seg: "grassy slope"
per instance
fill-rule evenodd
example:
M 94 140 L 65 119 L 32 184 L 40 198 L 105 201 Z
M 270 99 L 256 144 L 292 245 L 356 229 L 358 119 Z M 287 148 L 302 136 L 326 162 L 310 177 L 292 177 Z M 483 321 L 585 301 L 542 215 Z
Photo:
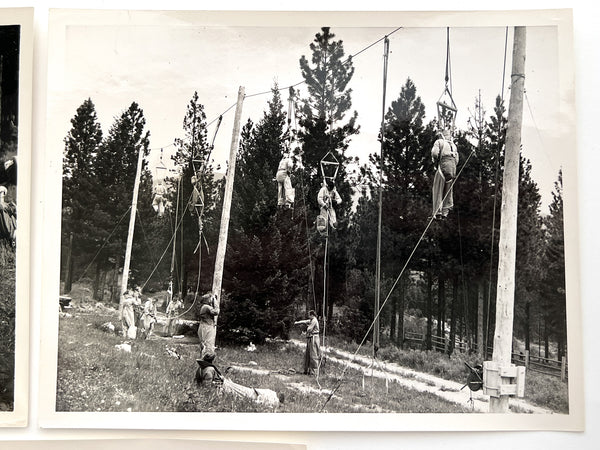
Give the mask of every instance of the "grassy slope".
M 379 358 L 422 372 L 428 373 L 441 378 L 462 383 L 466 382 L 466 374 L 464 362 L 469 363 L 472 367 L 481 362 L 474 355 L 470 356 L 462 353 L 455 353 L 450 357 L 435 351 L 403 350 L 396 347 L 384 347 L 379 350 L 378 354 Z M 568 385 L 557 377 L 529 370 L 526 374 L 525 400 L 534 405 L 550 409 L 559 413 L 568 413 L 569 409 L 568 402 Z M 347 343 L 337 338 L 330 338 L 330 343 L 339 348 L 352 352 L 356 351 L 357 345 L 353 343 Z M 359 354 L 370 355 L 371 349 L 368 344 L 360 349 Z
M 114 346 L 123 342 L 123 338 L 102 331 L 99 326 L 106 321 L 116 321 L 116 314 L 106 311 L 102 313 L 74 313 L 73 317 L 60 319 L 57 394 L 56 411 L 172 411 L 234 411 L 238 412 L 269 411 L 266 407 L 222 393 L 211 387 L 197 387 L 194 381 L 198 345 L 182 344 L 175 340 L 159 339 L 133 342 L 132 354 L 117 350 Z M 387 394 L 384 381 L 368 380 L 362 390 L 362 374 L 349 370 L 341 387 L 324 410 L 328 412 L 359 412 L 380 411 L 413 412 L 442 412 L 446 413 L 469 412 L 469 408 L 447 402 L 431 394 L 418 393 L 392 384 Z M 229 376 L 233 381 L 248 386 L 271 389 L 285 394 L 285 403 L 279 408 L 278 412 L 319 412 L 326 397 L 302 392 L 291 387 L 289 383 L 300 383 L 314 388 L 318 387 L 314 378 L 298 374 L 286 376 L 268 376 L 245 373 L 233 373 Z M 223 348 L 218 351 L 219 358 L 218 365 L 222 368 L 256 362 L 258 368 L 274 371 L 293 369 L 300 371 L 303 358 L 302 351 L 282 342 L 274 342 L 258 348 L 256 352 L 247 352 L 241 348 Z M 342 368 L 329 365 L 319 379 L 322 388 L 333 388 L 337 382 L 336 376 Z M 165 350 L 167 346 L 181 355 L 181 360 L 168 356 Z
M 0 411 L 12 410 L 14 403 L 14 345 L 15 323 L 15 263 L 14 252 L 6 247 L 5 242 L 0 242 Z

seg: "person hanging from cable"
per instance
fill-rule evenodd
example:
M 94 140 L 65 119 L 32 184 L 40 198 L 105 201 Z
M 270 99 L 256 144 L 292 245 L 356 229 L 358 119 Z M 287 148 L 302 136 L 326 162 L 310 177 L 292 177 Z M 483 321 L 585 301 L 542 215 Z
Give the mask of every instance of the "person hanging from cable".
M 319 340 L 319 336 L 320 330 L 317 316 L 314 310 L 310 310 L 308 314 L 309 315 L 309 319 L 294 322 L 294 325 L 307 325 L 306 332 L 306 337 L 307 341 L 304 362 L 304 374 L 309 375 L 315 375 L 319 367 L 319 362 L 321 359 L 321 352 Z
M 201 305 L 199 313 L 199 322 L 198 334 L 200 339 L 201 351 L 201 355 L 200 359 L 203 359 L 206 354 L 214 354 L 215 350 L 216 326 L 215 317 L 219 315 L 219 310 L 218 306 L 215 306 L 215 297 L 213 293 L 210 292 L 205 294 L 201 298 Z
M 154 196 L 152 204 L 154 210 L 158 213 L 158 217 L 162 217 L 164 215 L 165 209 L 166 197 L 165 199 L 166 192 L 166 188 L 164 184 L 163 180 L 160 180 L 154 189 Z
M 289 147 L 284 150 L 281 161 L 279 163 L 275 179 L 276 179 L 278 187 L 278 207 L 281 208 L 292 209 L 295 198 L 295 192 L 291 182 L 290 174 L 293 169 L 293 159 Z
M 203 190 L 201 184 L 200 174 L 197 173 L 191 177 L 192 189 L 191 212 L 193 215 L 195 210 L 198 214 L 197 208 L 202 208 L 204 204 L 204 195 Z
M 432 193 L 433 199 L 433 217 L 436 219 L 446 219 L 453 206 L 453 199 L 452 184 L 456 174 L 456 169 L 459 159 L 457 148 L 455 144 L 452 140 L 452 134 L 450 128 L 445 128 L 435 142 L 431 151 L 432 161 L 437 164 L 436 172 L 434 176 Z
M 336 230 L 337 221 L 336 214 L 332 204 L 341 204 L 342 200 L 336 189 L 334 180 L 330 178 L 326 178 L 318 194 L 317 198 L 320 209 L 320 214 L 317 218 L 317 228 L 320 234 L 324 236 L 328 235 L 328 226 Z

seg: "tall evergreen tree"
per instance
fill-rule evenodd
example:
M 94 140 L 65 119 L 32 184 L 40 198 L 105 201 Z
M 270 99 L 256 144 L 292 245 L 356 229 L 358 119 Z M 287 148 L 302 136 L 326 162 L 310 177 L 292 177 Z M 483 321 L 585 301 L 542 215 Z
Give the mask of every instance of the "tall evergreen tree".
M 65 145 L 63 163 L 63 189 L 62 202 L 63 206 L 62 225 L 62 245 L 66 254 L 69 243 L 69 236 L 73 232 L 73 239 L 72 258 L 77 259 L 91 260 L 95 244 L 99 238 L 100 231 L 96 229 L 92 219 L 92 212 L 96 203 L 98 191 L 96 184 L 95 160 L 102 140 L 102 132 L 93 101 L 89 98 L 78 107 L 75 115 L 71 120 L 72 127 L 64 140 Z
M 98 250 L 94 288 L 98 290 L 102 273 L 114 269 L 113 258 L 121 259 L 124 253 L 128 230 L 128 221 L 123 219 L 131 205 L 139 152 L 146 157 L 149 152 L 149 131 L 144 130 L 146 122 L 142 109 L 134 102 L 113 123 L 106 138 L 100 147 L 95 161 L 97 186 L 97 200 L 91 217 L 97 229 L 102 231 L 97 242 Z M 139 251 L 138 249 L 145 246 L 141 233 L 136 233 L 133 243 L 133 250 L 137 255 L 131 262 L 131 284 L 142 284 L 145 280 L 145 276 L 151 270 L 152 262 L 147 251 Z M 142 179 L 138 200 L 151 198 L 151 174 L 144 160 L 142 171 Z M 104 241 L 111 236 L 110 242 L 104 245 Z
M 224 289 L 229 295 L 219 322 L 222 327 L 220 334 L 222 338 L 231 340 L 261 342 L 267 335 L 286 334 L 293 316 L 305 305 L 308 292 L 308 277 L 309 271 L 306 229 L 303 219 L 304 213 L 302 204 L 297 204 L 294 210 L 277 210 L 277 186 L 273 180 L 284 149 L 288 144 L 289 131 L 285 129 L 286 118 L 279 93 L 276 85 L 272 91 L 273 95 L 261 120 L 255 125 L 249 120 L 244 127 L 236 167 L 236 179 L 233 195 L 230 240 L 225 272 Z M 297 177 L 293 177 L 296 190 L 300 190 Z
M 566 324 L 566 285 L 565 270 L 563 192 L 562 170 L 560 170 L 552 193 L 553 199 L 550 205 L 550 215 L 545 219 L 546 235 L 546 242 L 544 256 L 545 273 L 543 279 L 543 300 L 542 304 L 543 318 L 547 330 L 546 341 L 551 335 L 556 339 L 558 352 L 557 360 L 566 354 L 567 335 Z M 548 348 L 548 342 L 545 347 Z
M 312 53 L 311 62 L 303 55 L 300 60 L 300 68 L 308 90 L 308 97 L 301 100 L 299 137 L 301 144 L 302 178 L 305 182 L 305 201 L 311 207 L 308 213 L 311 223 L 318 213 L 317 194 L 322 185 L 320 162 L 323 157 L 330 152 L 340 162 L 335 185 L 343 201 L 342 205 L 336 206 L 336 212 L 338 223 L 337 230 L 329 240 L 328 251 L 329 267 L 327 271 L 329 291 L 332 295 L 325 295 L 329 298 L 327 315 L 331 319 L 334 303 L 344 300 L 349 257 L 348 250 L 350 242 L 347 230 L 348 220 L 352 205 L 352 190 L 349 178 L 348 165 L 353 161 L 346 154 L 350 138 L 359 131 L 356 124 L 357 112 L 353 113 L 347 121 L 343 122 L 346 114 L 351 108 L 351 90 L 347 87 L 354 73 L 351 56 L 344 61 L 343 41 L 335 39 L 329 27 L 323 27 L 310 45 Z M 315 261 L 322 266 L 324 250 L 323 242 L 315 237 L 312 246 L 315 251 Z M 315 266 L 316 286 L 323 286 L 323 268 Z M 323 300 L 322 289 L 316 297 Z
M 195 91 L 187 106 L 183 122 L 184 137 L 175 139 L 176 151 L 172 159 L 179 170 L 179 176 L 170 180 L 172 196 L 171 202 L 174 209 L 179 211 L 178 222 L 181 222 L 176 243 L 177 254 L 176 259 L 182 267 L 178 267 L 179 281 L 174 283 L 176 292 L 181 291 L 185 293 L 189 285 L 195 292 L 197 287 L 202 291 L 210 290 L 214 251 L 209 251 L 216 243 L 219 225 L 218 206 L 219 184 L 214 172 L 219 170 L 210 159 L 211 151 L 204 107 Z M 202 216 L 202 232 L 207 240 L 199 244 L 199 223 L 195 208 L 192 204 L 193 176 L 198 178 L 204 194 L 204 208 Z M 173 227 L 175 226 L 175 214 L 170 210 Z M 198 266 L 202 264 L 199 285 L 198 282 Z M 192 284 L 188 283 L 191 276 Z

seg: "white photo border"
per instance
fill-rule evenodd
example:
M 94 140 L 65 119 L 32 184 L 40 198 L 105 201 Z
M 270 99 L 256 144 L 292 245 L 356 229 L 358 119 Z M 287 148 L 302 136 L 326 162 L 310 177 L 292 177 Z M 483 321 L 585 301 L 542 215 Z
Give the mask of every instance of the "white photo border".
M 60 253 L 61 176 L 62 172 L 62 149 L 54 146 L 45 150 L 46 160 L 44 214 L 45 228 L 42 283 L 43 298 L 40 373 L 40 397 L 39 414 L 40 426 L 47 428 L 90 428 L 192 430 L 347 431 L 451 431 L 492 430 L 551 430 L 580 431 L 584 428 L 583 366 L 580 295 L 579 290 L 579 259 L 577 189 L 577 157 L 570 158 L 563 168 L 565 200 L 565 252 L 567 280 L 567 320 L 569 359 L 569 414 L 349 414 L 197 413 L 129 413 L 59 412 L 55 410 L 56 394 L 58 319 L 56 303 L 60 285 L 58 261 Z M 423 27 L 556 26 L 558 30 L 561 105 L 568 105 L 560 113 L 565 122 L 572 130 L 572 148 L 576 148 L 575 135 L 576 131 L 572 12 L 564 10 L 425 12 L 325 12 L 193 11 L 106 11 L 50 10 L 48 38 L 49 80 L 53 70 L 58 70 L 65 41 L 65 27 L 70 24 L 85 25 L 175 25 L 179 24 L 245 26 L 320 26 L 325 23 L 333 27 Z

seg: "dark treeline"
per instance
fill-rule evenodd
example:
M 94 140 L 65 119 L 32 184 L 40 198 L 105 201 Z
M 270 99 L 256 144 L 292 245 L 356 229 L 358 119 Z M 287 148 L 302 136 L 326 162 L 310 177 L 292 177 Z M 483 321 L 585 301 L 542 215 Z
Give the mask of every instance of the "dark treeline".
M 327 332 L 360 342 L 374 319 L 379 170 L 383 168 L 382 197 L 381 300 L 386 300 L 381 315 L 382 345 L 406 346 L 408 332 L 424 335 L 424 348 L 431 349 L 433 336 L 464 340 L 470 350 L 482 352 L 484 343 L 492 347 L 506 114 L 506 107 L 499 96 L 489 116 L 476 98 L 469 128 L 455 135 L 462 171 L 454 186 L 455 207 L 446 221 L 435 221 L 421 240 L 431 214 L 431 186 L 435 169 L 430 150 L 436 138 L 436 120 L 426 120 L 426 109 L 411 78 L 398 87 L 389 82 L 388 89 L 395 96 L 386 112 L 382 161 L 377 153 L 362 165 L 346 153 L 353 135 L 359 133 L 358 113 L 352 110 L 351 82 L 355 69 L 344 53 L 343 44 L 328 28 L 322 28 L 311 45 L 311 56 L 299 58 L 307 92 L 289 91 L 289 108 L 276 84 L 260 120 L 243 123 L 236 170 L 218 339 L 241 342 L 261 342 L 266 336 L 287 335 L 292 320 L 312 309 L 327 317 Z M 138 151 L 148 152 L 148 134 L 141 109 L 134 103 L 118 117 L 105 138 L 102 134 L 91 99 L 86 100 L 77 111 L 65 143 L 63 190 L 63 278 L 67 292 L 72 282 L 86 276 L 93 282 L 93 298 L 118 301 L 118 280 L 127 234 L 128 213 Z M 166 215 L 159 219 L 151 208 L 153 179 L 162 175 L 146 165 L 143 174 L 131 269 L 132 283 L 143 285 L 147 291 L 165 290 L 172 273 L 175 292 L 203 292 L 211 288 L 223 186 L 221 169 L 213 166 L 205 112 L 196 92 L 184 112 L 181 139 L 176 139 L 174 161 L 180 172 L 166 176 L 169 202 Z M 541 197 L 528 160 L 521 158 L 520 177 L 514 335 L 535 353 L 539 343 L 545 356 L 559 357 L 566 353 L 564 242 L 562 219 L 562 179 L 559 173 L 549 214 L 541 214 Z M 322 184 L 319 161 L 329 152 L 340 162 L 336 186 L 344 202 L 336 208 L 338 224 L 328 240 L 328 266 L 323 268 L 325 240 L 316 232 L 317 194 Z M 296 162 L 291 176 L 296 196 L 293 210 L 278 210 L 275 176 L 283 151 L 290 148 Z M 206 161 L 201 179 L 206 202 L 202 230 L 206 239 L 198 248 L 198 222 L 188 207 L 194 171 L 192 159 Z M 414 253 L 401 279 L 396 279 L 414 249 Z M 173 238 L 177 220 L 184 231 Z

